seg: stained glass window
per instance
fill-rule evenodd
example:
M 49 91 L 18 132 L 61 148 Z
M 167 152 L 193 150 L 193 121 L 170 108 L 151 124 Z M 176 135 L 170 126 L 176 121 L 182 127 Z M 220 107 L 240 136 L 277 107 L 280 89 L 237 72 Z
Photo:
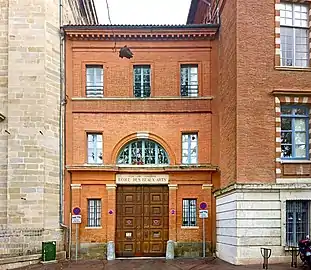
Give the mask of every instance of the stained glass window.
M 125 146 L 121 151 L 118 157 L 117 162 L 119 164 L 139 165 L 154 164 L 169 164 L 168 156 L 166 152 L 162 146 L 151 140 L 143 139 L 141 140 L 137 140 L 133 141 Z

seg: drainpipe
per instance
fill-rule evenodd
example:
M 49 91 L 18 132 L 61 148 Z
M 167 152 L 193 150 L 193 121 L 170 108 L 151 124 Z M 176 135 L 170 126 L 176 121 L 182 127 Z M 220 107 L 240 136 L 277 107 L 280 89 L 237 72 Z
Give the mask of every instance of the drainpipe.
M 63 82 L 64 84 L 63 75 L 63 32 L 61 28 L 63 23 L 62 19 L 63 13 L 63 0 L 59 0 L 59 18 L 60 40 L 60 64 L 59 68 L 60 70 L 60 92 L 59 113 L 59 201 L 60 199 L 59 206 L 59 223 L 61 227 L 65 227 L 63 225 L 63 113 L 62 115 L 63 109 L 62 111 L 64 97 L 63 90 Z

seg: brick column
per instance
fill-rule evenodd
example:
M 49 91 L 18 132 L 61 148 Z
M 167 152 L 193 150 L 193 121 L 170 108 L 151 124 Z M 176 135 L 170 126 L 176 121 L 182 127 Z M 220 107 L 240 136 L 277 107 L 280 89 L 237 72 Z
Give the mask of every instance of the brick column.
M 72 209 L 76 207 L 80 207 L 81 210 L 81 191 L 82 187 L 81 184 L 71 184 L 71 207 L 70 212 L 72 215 Z M 70 247 L 71 256 L 73 259 L 76 249 L 76 224 L 72 224 L 71 227 L 71 249 Z M 79 241 L 80 235 L 81 226 L 79 223 L 78 232 L 78 254 L 79 252 L 80 248 L 79 244 L 80 245 Z M 82 213 L 81 211 L 82 219 L 86 219 L 87 217 L 87 213 Z
M 169 189 L 169 240 L 177 241 L 177 193 L 178 185 L 176 184 L 170 184 L 168 185 Z M 171 212 L 174 211 L 174 213 Z
M 208 217 L 205 221 L 205 231 L 206 239 L 204 239 L 208 242 L 212 242 L 213 237 L 212 236 L 214 222 L 213 218 L 214 218 L 213 214 L 214 215 L 213 211 L 214 211 L 212 203 L 212 189 L 213 185 L 211 184 L 204 184 L 202 185 L 203 195 L 203 199 L 208 205 Z M 208 244 L 207 243 L 206 248 L 208 248 Z M 202 223 L 202 218 L 201 221 Z
M 107 242 L 111 241 L 115 242 L 116 226 L 116 184 L 106 184 L 108 204 L 107 206 L 108 210 L 107 217 Z

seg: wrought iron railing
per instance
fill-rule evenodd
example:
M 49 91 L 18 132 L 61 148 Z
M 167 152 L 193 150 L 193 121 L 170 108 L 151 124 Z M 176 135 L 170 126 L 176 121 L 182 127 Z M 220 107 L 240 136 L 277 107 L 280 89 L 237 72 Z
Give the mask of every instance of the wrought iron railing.
M 134 86 L 134 95 L 135 97 L 139 97 L 143 98 L 146 97 L 150 97 L 150 94 L 151 90 L 150 85 L 145 85 L 143 86 Z
M 197 97 L 198 95 L 198 85 L 181 85 L 181 96 L 188 97 Z
M 103 86 L 86 86 L 86 96 L 89 97 L 103 97 Z

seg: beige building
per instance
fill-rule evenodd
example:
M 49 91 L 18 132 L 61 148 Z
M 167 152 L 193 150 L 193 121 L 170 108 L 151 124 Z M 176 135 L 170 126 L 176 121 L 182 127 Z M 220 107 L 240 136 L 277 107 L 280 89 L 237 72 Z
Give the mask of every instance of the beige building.
M 59 248 L 62 248 L 62 183 L 63 179 L 60 167 L 62 167 L 62 139 L 61 135 L 62 125 L 61 117 L 65 100 L 62 93 L 63 77 L 63 38 L 59 27 L 64 24 L 97 24 L 98 21 L 93 0 L 0 0 L 0 258 L 16 255 L 40 253 L 42 241 L 56 240 Z

